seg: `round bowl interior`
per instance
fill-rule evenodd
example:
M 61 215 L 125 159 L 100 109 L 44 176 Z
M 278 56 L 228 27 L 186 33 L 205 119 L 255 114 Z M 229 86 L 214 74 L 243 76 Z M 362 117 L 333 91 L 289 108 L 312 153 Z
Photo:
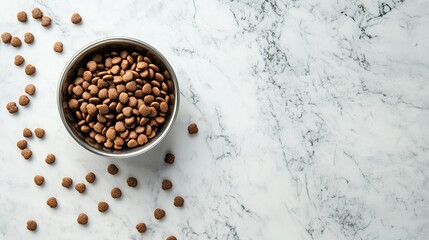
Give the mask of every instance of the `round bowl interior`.
M 178 112 L 180 96 L 178 82 L 174 71 L 169 63 L 161 53 L 147 43 L 136 39 L 121 37 L 110 37 L 93 42 L 84 47 L 75 54 L 66 65 L 61 75 L 58 90 L 58 108 L 60 116 L 67 130 L 78 143 L 86 149 L 103 156 L 125 158 L 139 155 L 150 150 L 159 143 L 167 135 L 175 120 Z M 123 50 L 128 50 L 130 53 L 135 51 L 148 56 L 161 70 L 168 69 L 174 86 L 174 98 L 173 111 L 169 113 L 162 127 L 158 129 L 157 135 L 144 145 L 133 148 L 125 148 L 121 150 L 108 149 L 91 138 L 84 135 L 75 127 L 74 120 L 74 116 L 67 106 L 69 98 L 67 91 L 68 85 L 75 79 L 78 68 L 85 62 L 92 58 L 93 54 Z

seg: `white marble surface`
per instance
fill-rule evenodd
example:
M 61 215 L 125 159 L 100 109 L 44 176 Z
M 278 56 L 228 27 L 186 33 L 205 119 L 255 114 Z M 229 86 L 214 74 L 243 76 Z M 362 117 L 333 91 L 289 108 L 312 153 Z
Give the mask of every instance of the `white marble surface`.
M 37 40 L 31 45 L 24 44 L 19 50 L 0 43 L 0 132 L 0 239 L 165 239 L 170 233 L 181 239 L 429 239 L 429 1 L 368 0 L 258 1 L 223 1 L 205 0 L 183 1 L 55 1 L 8 1 L 0 1 L 0 29 L 22 37 L 25 32 L 31 31 Z M 131 36 L 151 43 L 171 61 L 180 81 L 182 104 L 176 124 L 164 143 L 146 156 L 130 160 L 103 159 L 84 150 L 73 141 L 60 122 L 55 102 L 55 92 L 61 69 L 72 54 L 84 45 L 98 38 L 115 35 Z M 46 140 L 33 139 L 28 142 L 35 156 L 29 161 L 24 161 L 15 145 L 24 127 L 43 127 L 47 130 Z M 10 115 L 4 107 L 10 100 L 16 100 L 27 83 L 34 83 L 38 89 L 29 107 L 21 107 L 17 115 Z M 84 195 L 60 187 L 61 177 L 69 176 L 79 183 L 88 171 L 96 172 L 97 179 Z M 33 7 L 39 7 L 54 20 L 50 29 L 44 29 L 32 18 L 25 24 L 17 22 L 16 13 L 23 9 L 29 14 Z M 37 67 L 37 76 L 27 78 L 22 67 L 13 66 L 13 56 L 19 53 Z M 90 216 L 90 224 L 84 228 L 76 223 L 76 216 L 81 210 Z M 185 128 L 190 121 L 198 122 L 200 130 L 197 136 L 189 137 Z M 171 203 L 176 194 L 186 197 L 186 207 L 177 210 Z M 163 207 L 168 215 L 162 222 L 156 221 L 152 215 L 155 207 Z M 176 164 L 166 167 L 162 159 L 167 150 L 176 154 Z M 114 185 L 123 188 L 123 199 L 117 200 L 110 199 L 110 190 Z M 106 215 L 97 212 L 97 203 L 100 199 L 109 202 L 111 209 Z M 171 192 L 161 191 L 160 184 L 166 176 L 175 184 Z M 133 189 L 126 187 L 125 179 L 132 175 L 139 179 L 139 188 Z M 77 26 L 70 24 L 70 15 L 78 11 L 83 17 L 83 24 Z M 57 154 L 57 162 L 53 167 L 44 163 L 44 156 L 50 152 Z M 108 163 L 116 163 L 120 169 L 120 175 L 111 176 L 106 173 Z M 49 196 L 57 196 L 59 203 L 58 209 L 51 209 L 44 203 Z M 148 232 L 139 235 L 134 227 L 139 220 L 148 223 Z M 54 41 L 63 41 L 65 52 L 57 55 L 51 50 Z M 36 219 L 39 225 L 36 232 L 26 231 L 26 219 Z M 45 175 L 45 185 L 39 188 L 32 182 L 35 174 Z

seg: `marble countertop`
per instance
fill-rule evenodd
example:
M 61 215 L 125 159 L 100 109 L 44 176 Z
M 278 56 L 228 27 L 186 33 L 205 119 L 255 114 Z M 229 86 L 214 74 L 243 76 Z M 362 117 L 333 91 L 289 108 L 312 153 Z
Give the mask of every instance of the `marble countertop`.
M 206 1 L 101 1 L 9 0 L 0 2 L 0 31 L 22 37 L 27 30 L 34 34 L 35 42 L 17 49 L 0 43 L 0 133 L 0 239 L 164 239 L 170 234 L 180 239 L 298 239 L 302 240 L 343 239 L 429 239 L 429 1 L 423 0 L 335 1 L 254 0 Z M 56 88 L 61 70 L 75 52 L 90 42 L 108 36 L 129 36 L 146 41 L 161 51 L 171 63 L 179 79 L 181 91 L 181 108 L 175 125 L 163 143 L 146 155 L 130 160 L 106 159 L 90 153 L 74 142 L 61 123 L 56 106 Z M 33 151 L 32 159 L 25 162 L 16 146 L 24 127 L 46 129 L 46 139 L 30 139 L 29 146 Z M 36 84 L 37 92 L 28 107 L 20 107 L 19 114 L 12 115 L 4 108 L 9 101 L 16 101 L 28 83 Z M 69 175 L 76 182 L 85 182 L 85 174 L 91 170 L 98 176 L 95 184 L 88 186 L 85 194 L 61 187 L 61 179 Z M 12 62 L 17 53 L 37 67 L 37 75 L 30 77 L 25 75 L 23 67 L 16 67 Z M 30 16 L 33 7 L 40 7 L 44 13 L 52 18 L 52 26 L 46 29 Z M 89 214 L 89 225 L 82 227 L 75 222 L 80 211 Z M 186 133 L 189 122 L 198 122 L 199 134 L 191 137 Z M 163 207 L 168 215 L 161 221 L 154 220 L 153 209 Z M 124 190 L 120 201 L 110 198 L 110 189 L 115 186 Z M 170 151 L 176 155 L 175 165 L 166 166 L 162 158 Z M 125 179 L 130 176 L 136 177 L 140 183 L 137 189 L 127 188 Z M 172 202 L 175 195 L 183 196 L 186 202 L 182 210 L 173 206 Z M 116 163 L 121 172 L 114 177 L 106 173 L 109 163 Z M 45 203 L 49 196 L 57 196 L 59 207 L 51 210 Z M 97 209 L 98 201 L 108 201 L 110 211 L 102 215 Z M 25 10 L 29 16 L 28 23 L 18 23 L 15 13 Z M 81 25 L 72 25 L 69 18 L 76 11 L 84 18 Z M 171 191 L 162 191 L 160 185 L 165 177 L 175 184 Z M 47 153 L 53 153 L 58 157 L 54 166 L 43 163 Z M 51 50 L 55 41 L 64 42 L 64 53 L 58 54 Z M 149 229 L 144 235 L 136 232 L 135 225 L 143 220 Z M 27 231 L 27 219 L 35 219 L 39 225 L 36 232 Z M 32 179 L 37 174 L 45 176 L 45 186 L 37 187 Z

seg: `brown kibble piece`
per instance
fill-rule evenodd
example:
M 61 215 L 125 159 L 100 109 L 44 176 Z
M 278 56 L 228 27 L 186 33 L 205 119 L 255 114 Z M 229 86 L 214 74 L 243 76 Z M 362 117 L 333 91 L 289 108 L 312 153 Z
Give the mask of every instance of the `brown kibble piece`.
M 21 11 L 17 13 L 17 20 L 20 22 L 26 22 L 27 20 L 27 15 L 25 11 Z
M 86 189 L 86 185 L 83 183 L 79 183 L 75 185 L 75 189 L 80 193 L 84 193 Z
M 63 43 L 61 42 L 55 42 L 53 48 L 54 51 L 58 53 L 61 53 L 63 50 Z
M 96 176 L 93 172 L 89 172 L 85 177 L 85 180 L 86 178 L 87 182 L 92 183 L 95 181 L 96 177 Z
M 116 199 L 121 197 L 122 195 L 122 193 L 120 189 L 116 187 L 111 190 L 111 194 L 112 198 L 115 198 Z
M 35 184 L 39 186 L 43 184 L 44 182 L 44 177 L 39 175 L 36 175 L 34 178 L 34 180 Z
M 140 233 L 144 233 L 146 231 L 146 227 L 145 223 L 138 223 L 136 226 L 137 231 Z
M 100 212 L 104 212 L 108 210 L 109 208 L 109 206 L 107 202 L 102 201 L 98 203 L 98 209 Z
M 182 207 L 184 205 L 184 201 L 183 197 L 179 196 L 176 196 L 174 199 L 174 206 L 178 207 Z
M 195 123 L 191 123 L 188 127 L 188 133 L 191 135 L 196 134 L 198 132 L 198 128 L 196 124 Z
M 54 154 L 51 153 L 47 155 L 45 159 L 45 162 L 48 164 L 53 164 L 55 162 L 56 158 Z
M 165 162 L 165 163 L 169 164 L 173 164 L 175 160 L 175 155 L 171 153 L 167 153 L 164 160 Z
M 4 32 L 3 34 L 2 32 L 1 38 L 4 43 L 10 43 L 12 39 L 12 35 L 10 33 L 6 32 Z
M 21 155 L 25 158 L 24 159 L 28 160 L 27 159 L 31 158 L 32 154 L 32 151 L 29 149 L 24 149 L 21 151 Z
M 23 131 L 23 136 L 27 138 L 33 137 L 32 136 L 32 131 L 28 128 L 24 128 Z
M 168 190 L 172 188 L 173 186 L 172 182 L 170 180 L 166 179 L 164 181 L 163 179 L 162 185 L 162 189 L 164 190 Z
M 25 106 L 29 104 L 30 102 L 30 98 L 29 100 L 28 96 L 24 95 L 22 95 L 19 97 L 19 101 L 18 101 L 21 106 Z
M 30 44 L 34 42 L 34 35 L 32 33 L 28 32 L 27 31 L 24 35 L 24 42 L 28 44 Z
M 137 179 L 133 177 L 129 177 L 127 180 L 127 185 L 130 187 L 135 187 L 139 184 L 138 183 Z
M 6 106 L 6 107 L 9 112 L 10 113 L 12 114 L 18 112 L 18 108 L 15 102 L 9 102 Z
M 43 16 L 41 21 L 41 25 L 44 27 L 47 27 L 51 25 L 51 18 L 47 16 Z
M 20 55 L 16 55 L 14 59 L 14 63 L 17 67 L 18 66 L 22 65 L 25 61 L 24 57 L 23 57 Z
M 73 180 L 69 177 L 65 177 L 62 179 L 62 183 L 61 183 L 63 187 L 67 188 L 71 187 L 72 183 L 73 185 Z
M 118 167 L 114 164 L 110 164 L 107 169 L 109 171 L 107 172 L 113 175 L 116 175 L 119 171 Z
M 165 240 L 177 240 L 177 238 L 176 237 L 171 235 L 172 236 L 167 237 L 167 239 Z
M 39 19 L 43 17 L 43 13 L 40 8 L 34 8 L 32 11 L 32 17 L 35 19 Z
M 154 213 L 154 217 L 158 220 L 162 219 L 165 215 L 165 211 L 161 209 L 157 208 L 158 209 L 155 209 Z
M 77 222 L 82 225 L 86 225 L 88 222 L 88 217 L 85 213 L 81 213 L 78 215 Z
M 27 64 L 25 67 L 25 73 L 28 75 L 33 75 L 36 71 L 36 67 L 30 64 Z
M 21 141 L 20 139 L 17 143 L 17 147 L 22 150 L 26 148 L 27 146 L 27 141 L 23 139 Z
M 28 220 L 27 223 L 27 229 L 31 231 L 35 231 L 37 228 L 37 222 L 33 220 Z
M 30 95 L 34 95 L 34 94 L 36 90 L 35 85 L 31 84 L 28 84 L 25 88 L 25 92 Z
M 75 13 L 71 16 L 71 21 L 73 24 L 77 24 L 81 23 L 82 19 L 83 18 L 79 15 L 81 14 Z
M 34 132 L 35 132 L 36 137 L 41 138 L 43 138 L 45 134 L 45 130 L 41 128 L 36 128 Z
M 22 44 L 21 40 L 17 37 L 15 36 L 14 38 L 13 36 L 10 42 L 13 47 L 20 47 Z
M 49 199 L 48 197 L 47 204 L 48 206 L 52 208 L 56 208 L 58 204 L 56 198 L 54 197 L 50 197 Z

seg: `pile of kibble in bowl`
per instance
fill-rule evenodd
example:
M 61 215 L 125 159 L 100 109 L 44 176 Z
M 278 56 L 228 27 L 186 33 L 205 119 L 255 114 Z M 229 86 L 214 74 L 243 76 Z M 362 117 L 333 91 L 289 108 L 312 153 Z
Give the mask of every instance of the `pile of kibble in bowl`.
M 150 56 L 143 53 L 121 50 L 94 54 L 91 59 L 85 61 L 75 74 L 75 78 L 69 84 L 67 90 L 68 97 L 67 107 L 70 114 L 66 115 L 74 125 L 75 129 L 83 134 L 87 142 L 95 142 L 102 144 L 105 148 L 119 150 L 143 145 L 155 137 L 172 111 L 174 104 L 174 85 L 168 70 L 161 66 L 154 63 Z

